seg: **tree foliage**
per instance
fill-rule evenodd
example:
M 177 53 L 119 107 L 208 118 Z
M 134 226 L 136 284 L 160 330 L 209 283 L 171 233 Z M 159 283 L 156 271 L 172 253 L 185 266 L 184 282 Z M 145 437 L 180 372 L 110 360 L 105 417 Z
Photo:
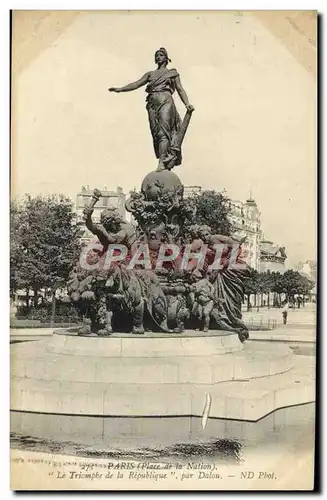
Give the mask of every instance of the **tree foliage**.
M 58 284 L 67 280 L 71 268 L 79 253 L 78 229 L 75 223 L 72 200 L 62 195 L 45 197 L 38 196 L 34 198 L 29 196 L 20 202 L 14 200 L 11 204 L 11 237 L 10 260 L 11 269 L 10 278 L 11 292 L 15 293 L 18 289 L 25 289 L 28 297 L 29 290 L 33 290 L 35 303 L 40 289 L 48 289 L 53 290 Z
M 259 293 L 259 274 L 257 270 L 249 268 L 247 275 L 244 282 L 245 292 L 246 295 L 256 294 Z
M 197 208 L 196 217 L 196 224 L 210 226 L 214 234 L 221 234 L 230 236 L 232 231 L 232 225 L 228 218 L 230 210 L 229 205 L 229 199 L 223 192 L 219 192 L 212 190 L 207 190 L 198 194 L 194 194 L 191 196 Z
M 268 294 L 272 292 L 278 294 L 285 294 L 288 300 L 293 300 L 295 295 L 307 295 L 312 289 L 315 283 L 297 271 L 292 270 L 288 270 L 284 273 L 267 271 L 260 273 L 254 269 L 250 269 L 245 282 L 245 292 L 246 296 L 260 294 Z

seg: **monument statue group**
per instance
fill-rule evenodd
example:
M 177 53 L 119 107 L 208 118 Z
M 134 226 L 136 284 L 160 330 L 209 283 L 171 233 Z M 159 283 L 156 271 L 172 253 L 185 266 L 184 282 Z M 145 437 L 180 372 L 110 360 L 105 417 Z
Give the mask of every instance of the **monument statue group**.
M 108 207 L 102 212 L 99 224 L 92 220 L 93 210 L 102 193 L 96 189 L 90 204 L 84 208 L 85 225 L 99 240 L 86 247 L 71 273 L 68 284 L 69 295 L 84 321 L 78 334 L 87 335 L 108 336 L 115 332 L 142 334 L 146 331 L 179 334 L 187 330 L 197 330 L 201 333 L 217 329 L 222 336 L 226 332 L 236 332 L 243 343 L 248 337 L 248 331 L 242 320 L 241 308 L 244 292 L 244 278 L 247 270 L 242 258 L 242 243 L 221 234 L 213 234 L 210 227 L 196 224 L 196 208 L 193 198 L 183 198 L 184 186 L 172 169 L 182 163 L 182 144 L 194 110 L 183 87 L 177 70 L 168 68 L 169 58 L 166 49 L 161 48 L 155 52 L 156 70 L 147 72 L 138 80 L 123 87 L 111 87 L 108 91 L 117 93 L 132 91 L 146 85 L 148 117 L 158 168 L 144 177 L 140 192 L 133 192 L 126 202 L 126 210 L 131 213 L 136 224 L 125 222 L 115 207 Z M 173 99 L 175 89 L 186 107 L 185 118 L 181 120 Z

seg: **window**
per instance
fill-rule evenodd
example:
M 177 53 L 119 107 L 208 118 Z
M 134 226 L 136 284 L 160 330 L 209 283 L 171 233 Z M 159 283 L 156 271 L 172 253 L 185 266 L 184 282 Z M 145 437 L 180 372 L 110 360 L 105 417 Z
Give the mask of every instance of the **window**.
M 87 195 L 82 197 L 84 198 L 84 205 L 85 206 L 89 205 L 91 198 L 91 196 Z
M 83 206 L 84 204 L 84 196 L 82 195 L 78 195 L 77 200 L 77 205 L 79 206 Z

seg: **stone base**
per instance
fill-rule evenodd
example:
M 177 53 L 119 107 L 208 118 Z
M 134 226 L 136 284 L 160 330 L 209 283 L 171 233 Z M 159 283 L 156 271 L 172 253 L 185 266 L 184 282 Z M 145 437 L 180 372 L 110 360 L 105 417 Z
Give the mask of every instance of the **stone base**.
M 236 334 L 191 335 L 186 332 L 177 336 L 160 337 L 153 335 L 143 336 L 125 335 L 106 338 L 82 337 L 55 334 L 52 338 L 32 343 L 17 344 L 12 347 L 12 382 L 11 409 L 20 412 L 28 412 L 93 416 L 139 416 L 202 416 L 206 401 L 210 400 L 208 417 L 255 421 L 278 408 L 315 401 L 314 367 L 308 364 L 310 357 L 294 356 L 288 346 L 255 342 L 241 345 Z
M 245 443 L 247 447 L 254 448 L 262 442 L 267 447 L 271 441 L 278 439 L 285 433 L 291 436 L 297 433 L 300 440 L 307 434 L 309 429 L 314 427 L 315 409 L 313 404 L 305 404 L 280 409 L 255 422 L 239 420 L 209 418 L 204 429 L 201 417 L 103 417 L 68 415 L 59 415 L 40 413 L 11 412 L 11 431 L 18 436 L 33 436 L 43 441 L 45 446 L 50 443 L 66 443 L 65 447 L 61 449 L 66 453 L 74 456 L 76 449 L 82 450 L 90 447 L 93 451 L 106 453 L 119 449 L 126 451 L 148 447 L 152 449 L 159 447 L 168 447 L 184 443 L 206 443 L 222 439 Z
M 52 337 L 53 333 L 53 328 L 10 328 L 10 343 L 20 342 L 33 341 L 42 340 L 48 337 Z

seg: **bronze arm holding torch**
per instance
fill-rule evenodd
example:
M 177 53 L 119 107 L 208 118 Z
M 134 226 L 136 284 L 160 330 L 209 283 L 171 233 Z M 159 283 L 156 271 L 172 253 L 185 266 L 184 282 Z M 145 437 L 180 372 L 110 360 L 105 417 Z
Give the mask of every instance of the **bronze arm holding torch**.
M 91 199 L 88 205 L 85 206 L 84 211 L 84 219 L 85 221 L 89 218 L 91 213 L 92 213 L 94 207 L 99 200 L 102 195 L 101 191 L 100 190 L 96 188 L 97 189 L 94 189 Z

